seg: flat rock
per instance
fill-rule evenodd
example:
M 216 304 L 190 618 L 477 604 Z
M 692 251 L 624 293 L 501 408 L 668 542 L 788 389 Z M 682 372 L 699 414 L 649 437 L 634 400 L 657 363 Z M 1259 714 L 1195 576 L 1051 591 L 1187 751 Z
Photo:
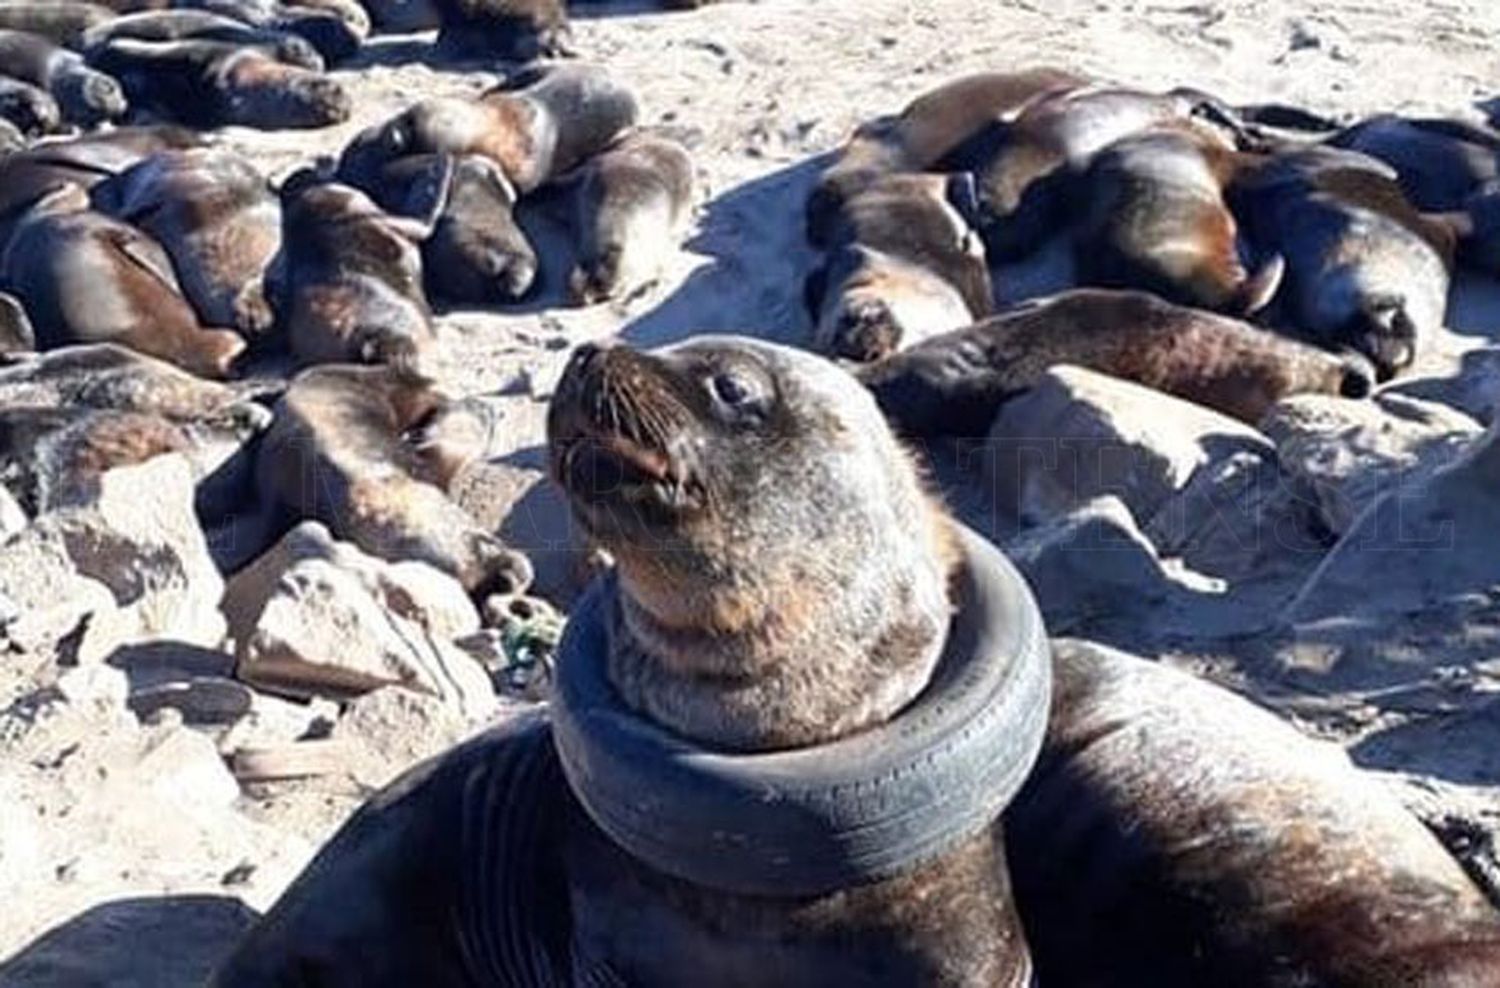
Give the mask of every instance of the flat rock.
M 1382 616 L 1415 611 L 1470 596 L 1491 594 L 1500 582 L 1500 553 L 1495 553 L 1495 540 L 1500 528 L 1500 425 L 1494 425 L 1457 460 L 1418 483 L 1402 486 L 1377 500 L 1356 521 L 1308 580 L 1287 613 L 1292 625 L 1371 613 Z
M 1268 448 L 1268 441 L 1253 429 L 1210 410 L 1130 382 L 1070 365 L 1051 368 L 1037 386 L 1002 406 L 989 435 L 982 458 L 986 481 L 1002 505 L 1013 508 L 1023 521 L 1035 523 L 1052 520 L 1102 495 L 1118 498 L 1141 523 L 1148 522 L 1166 500 L 1186 486 L 1198 468 L 1235 450 Z
M 1420 376 L 1399 378 L 1381 388 L 1381 395 L 1400 395 L 1443 404 L 1485 425 L 1491 424 L 1500 408 L 1500 347 L 1492 345 L 1473 349 L 1463 353 L 1453 373 L 1440 376 Z
M 1319 395 L 1295 396 L 1277 404 L 1260 424 L 1262 429 L 1275 444 L 1280 463 L 1293 480 L 1304 485 L 1330 532 L 1345 534 L 1358 516 L 1375 500 L 1398 487 L 1413 484 L 1458 456 L 1482 430 L 1482 426 L 1467 415 L 1442 404 L 1391 393 L 1366 402 Z

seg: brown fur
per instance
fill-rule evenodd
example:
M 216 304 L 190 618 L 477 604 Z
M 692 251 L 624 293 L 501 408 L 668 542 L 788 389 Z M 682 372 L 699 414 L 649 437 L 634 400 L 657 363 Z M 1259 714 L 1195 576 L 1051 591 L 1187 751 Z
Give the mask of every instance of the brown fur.
M 294 378 L 278 406 L 273 423 L 257 454 L 256 485 L 263 502 L 282 511 L 291 520 L 318 519 L 338 537 L 353 542 L 366 552 L 388 560 L 417 559 L 452 574 L 476 596 L 497 591 L 520 592 L 531 580 L 527 561 L 482 530 L 437 485 L 467 464 L 450 449 L 434 450 L 409 436 L 451 403 L 429 383 L 388 367 L 327 366 L 306 371 Z
M 1452 225 L 1417 210 L 1403 193 L 1399 184 L 1371 171 L 1355 168 L 1323 170 L 1314 177 L 1313 184 L 1320 190 L 1351 204 L 1365 208 L 1392 218 L 1427 242 L 1451 270 L 1454 266 L 1458 236 Z

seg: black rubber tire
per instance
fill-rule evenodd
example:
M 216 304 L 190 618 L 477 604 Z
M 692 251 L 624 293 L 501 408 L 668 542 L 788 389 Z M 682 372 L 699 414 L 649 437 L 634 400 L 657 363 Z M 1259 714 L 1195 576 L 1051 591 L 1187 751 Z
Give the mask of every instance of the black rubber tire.
M 1040 614 L 1022 577 L 993 545 L 964 528 L 958 609 L 934 680 L 909 708 L 889 723 L 830 744 L 779 752 L 743 754 L 704 750 L 636 715 L 621 704 L 607 680 L 605 607 L 613 605 L 612 574 L 595 583 L 574 608 L 557 657 L 557 679 L 552 712 L 555 740 L 571 788 L 593 821 L 620 846 L 653 868 L 696 884 L 738 894 L 784 897 L 810 896 L 884 879 L 938 856 L 995 821 L 1028 775 L 1042 743 L 1051 696 L 1050 653 Z

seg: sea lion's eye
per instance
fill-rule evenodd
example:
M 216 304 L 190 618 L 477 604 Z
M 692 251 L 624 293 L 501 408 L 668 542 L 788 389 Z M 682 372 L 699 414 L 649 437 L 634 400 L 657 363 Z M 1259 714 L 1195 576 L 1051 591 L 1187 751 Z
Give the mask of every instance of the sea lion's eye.
M 711 379 L 710 385 L 716 398 L 725 405 L 731 408 L 737 408 L 746 403 L 755 396 L 755 389 L 743 378 L 730 372 L 720 372 Z

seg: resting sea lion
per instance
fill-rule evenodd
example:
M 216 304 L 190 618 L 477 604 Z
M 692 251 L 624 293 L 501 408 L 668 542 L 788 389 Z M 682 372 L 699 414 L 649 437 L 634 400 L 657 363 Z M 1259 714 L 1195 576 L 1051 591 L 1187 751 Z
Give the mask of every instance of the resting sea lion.
M 203 10 L 144 11 L 115 18 L 88 30 L 82 38 L 82 48 L 88 52 L 119 38 L 153 42 L 192 40 L 212 41 L 236 45 L 261 48 L 280 61 L 314 71 L 322 71 L 325 67 L 323 59 L 307 40 L 294 34 L 272 28 L 253 26 L 223 15 Z
M 127 98 L 119 83 L 108 75 L 89 66 L 79 54 L 63 48 L 39 36 L 20 31 L 0 30 L 0 74 L 45 89 L 55 98 L 67 120 L 86 127 L 123 118 L 128 108 Z
M 1041 761 L 1007 815 L 1007 847 L 1018 899 L 1043 985 L 1149 985 L 1155 988 L 1290 988 L 1294 986 L 1401 986 L 1405 988 L 1485 988 L 1500 980 L 1500 916 L 1432 835 L 1373 778 L 1362 776 L 1338 747 L 1310 740 L 1270 713 L 1190 675 L 1089 643 L 1055 643 L 1053 715 Z
M 1451 226 L 1415 211 L 1396 182 L 1368 169 L 1271 162 L 1263 178 L 1250 171 L 1231 189 L 1230 200 L 1260 254 L 1283 256 L 1287 266 L 1282 317 L 1291 329 L 1324 346 L 1353 348 L 1371 359 L 1381 381 L 1407 368 L 1444 324 L 1456 236 Z
M 57 45 L 81 50 L 83 38 L 89 29 L 99 26 L 115 16 L 113 10 L 96 4 L 63 0 L 50 0 L 50 2 L 7 2 L 0 5 L 0 29 L 21 31 L 40 36 Z
M 612 298 L 628 298 L 654 285 L 672 251 L 676 250 L 692 211 L 693 163 L 686 150 L 674 141 L 635 132 L 624 137 L 592 159 L 584 167 L 575 192 L 575 223 L 579 240 L 579 260 L 568 281 L 574 300 L 590 305 Z
M 836 248 L 804 285 L 804 300 L 815 323 L 815 350 L 859 361 L 872 361 L 920 340 L 969 324 L 993 312 L 993 290 L 983 244 L 969 223 L 975 209 L 972 177 L 968 175 L 902 174 L 875 178 L 827 216 L 822 239 Z
M 563 0 L 432 0 L 439 23 L 438 45 L 447 52 L 458 55 L 492 57 L 521 62 L 540 57 L 552 57 L 569 54 L 569 30 L 566 7 Z
M 204 40 L 153 42 L 121 38 L 109 41 L 91 53 L 92 62 L 119 78 L 135 105 L 163 117 L 196 127 L 243 126 L 268 129 L 325 127 L 348 119 L 351 109 L 350 97 L 339 83 L 321 74 L 281 62 L 257 48 Z
M 1234 314 L 1253 314 L 1268 304 L 1278 288 L 1285 265 L 1274 256 L 1252 277 L 1240 259 L 1238 226 L 1224 198 L 1224 190 L 1247 159 L 1226 144 L 1222 137 L 1186 121 L 1173 122 L 1118 140 L 1097 154 L 1077 184 L 1085 200 L 1074 235 L 1077 267 L 1084 282 L 1102 287 L 1137 288 L 1153 291 L 1171 301 Z
M 440 28 L 440 18 L 432 0 L 366 0 L 365 4 L 375 30 L 385 33 L 407 33 L 431 30 Z
M 1329 138 L 1331 144 L 1369 154 L 1393 166 L 1400 186 L 1413 205 L 1424 212 L 1456 214 L 1449 217 L 1459 235 L 1458 254 L 1462 263 L 1489 274 L 1500 274 L 1500 133 L 1456 120 L 1407 118 L 1383 114 L 1349 128 Z
M 1362 397 L 1372 388 L 1371 372 L 1362 359 L 1335 355 L 1222 315 L 1174 305 L 1145 292 L 1079 289 L 1019 306 L 968 328 L 937 337 L 860 370 L 861 377 L 896 427 L 908 436 L 980 438 L 987 435 L 1000 403 L 1034 385 L 1050 365 L 1074 364 L 1149 386 L 1254 424 L 1282 397 L 1307 392 Z
M 958 78 L 920 96 L 905 107 L 899 115 L 879 118 L 860 126 L 839 149 L 831 166 L 822 174 L 807 204 L 809 241 L 820 247 L 818 229 L 827 223 L 827 216 L 877 177 L 898 172 L 937 170 L 940 162 L 989 125 L 1010 118 L 1041 97 L 1088 85 L 1084 78 L 1059 69 L 1043 67 L 1012 73 L 981 73 Z
M 0 120 L 6 120 L 25 135 L 39 135 L 57 130 L 61 122 L 61 111 L 55 99 L 43 89 L 30 84 L 7 78 L 0 78 Z
M 480 529 L 443 491 L 459 470 L 480 451 L 455 447 L 445 441 L 444 418 L 464 412 L 426 381 L 389 367 L 324 366 L 306 370 L 294 378 L 275 409 L 275 418 L 257 453 L 256 486 L 261 499 L 293 522 L 313 518 L 370 554 L 394 561 L 414 558 L 450 573 L 479 598 L 491 593 L 520 593 L 532 580 L 528 560 Z
M 145 233 L 89 209 L 88 194 L 77 185 L 67 185 L 43 197 L 18 220 L 0 258 L 0 285 L 22 299 L 37 330 L 37 342 L 44 350 L 75 343 L 118 342 L 206 377 L 227 377 L 246 342 L 228 329 L 205 328 L 181 294 L 166 251 Z
M 387 363 L 415 369 L 433 336 L 429 305 L 424 294 L 420 247 L 432 228 L 413 219 L 387 215 L 364 194 L 347 186 L 294 176 L 282 189 L 282 247 L 267 275 L 268 293 L 290 351 L 304 364 L 346 362 Z
M 394 160 L 407 155 L 440 153 L 481 155 L 497 163 L 518 193 L 525 195 L 548 180 L 570 170 L 596 154 L 634 123 L 638 112 L 635 98 L 601 67 L 581 64 L 558 64 L 522 73 L 510 81 L 518 88 L 493 88 L 476 99 L 438 98 L 422 100 L 385 123 L 362 132 L 345 150 L 339 162 L 340 179 L 365 189 L 377 183 L 382 170 Z
M 1091 88 L 1066 90 L 1041 96 L 1011 119 L 992 122 L 938 162 L 942 170 L 975 172 L 982 219 L 979 230 L 993 259 L 1010 260 L 1030 252 L 1051 236 L 1071 195 L 1071 184 L 1098 152 L 1125 137 L 1168 122 L 1196 119 L 1221 128 L 1232 136 L 1239 131 L 1231 110 L 1212 97 L 1195 90 L 1179 89 L 1162 95 L 1127 89 Z
M 92 188 L 94 208 L 148 232 L 165 247 L 186 297 L 206 324 L 232 327 L 249 338 L 269 332 L 274 317 L 264 293 L 263 275 L 281 245 L 280 203 L 266 179 L 248 160 L 222 147 L 161 151 Z

